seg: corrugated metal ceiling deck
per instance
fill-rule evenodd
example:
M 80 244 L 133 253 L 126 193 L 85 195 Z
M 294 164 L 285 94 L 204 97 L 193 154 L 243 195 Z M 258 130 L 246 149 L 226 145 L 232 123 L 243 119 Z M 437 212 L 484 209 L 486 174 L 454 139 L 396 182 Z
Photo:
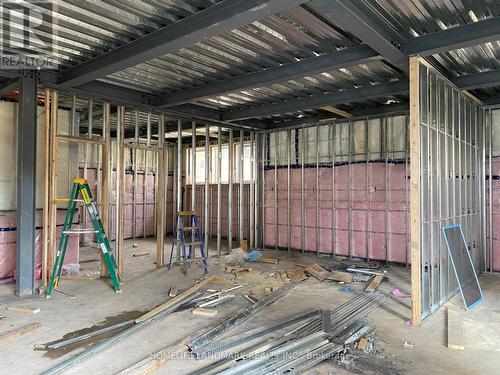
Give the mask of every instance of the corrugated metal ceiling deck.
M 101 81 L 155 95 L 174 95 L 180 91 L 299 61 L 326 53 L 360 45 L 360 41 L 347 32 L 336 28 L 325 15 L 313 12 L 309 6 L 298 6 L 200 42 L 99 79 Z M 65 70 L 179 20 L 221 2 L 216 0 L 49 0 L 56 6 L 57 40 L 59 48 L 55 53 L 61 65 L 61 70 Z M 246 107 L 275 103 L 322 93 L 326 93 L 406 79 L 400 71 L 393 69 L 383 59 L 336 70 L 331 70 L 270 85 L 257 85 L 250 89 L 216 95 L 192 102 L 198 106 L 225 111 Z M 499 16 L 500 2 L 492 0 L 365 0 L 364 4 L 368 5 L 406 40 L 430 33 Z M 439 53 L 432 57 L 450 77 L 500 69 L 500 41 Z M 405 94 L 339 105 L 340 109 L 349 110 L 365 106 L 369 107 L 389 101 L 406 101 Z M 322 113 L 318 108 L 306 111 L 269 117 L 267 119 L 291 118 Z M 478 96 L 485 97 L 498 96 L 500 89 L 492 87 L 471 91 Z M 25 6 L 43 13 L 49 12 L 48 2 L 29 3 Z

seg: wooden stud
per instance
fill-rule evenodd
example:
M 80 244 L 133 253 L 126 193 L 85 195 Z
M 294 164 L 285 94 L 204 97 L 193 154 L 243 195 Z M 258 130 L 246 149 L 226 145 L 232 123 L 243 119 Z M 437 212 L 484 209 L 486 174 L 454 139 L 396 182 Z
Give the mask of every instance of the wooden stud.
M 412 324 L 419 327 L 421 323 L 421 222 L 420 211 L 421 207 L 420 184 L 420 160 L 421 156 L 420 133 L 420 92 L 419 61 L 418 57 L 411 57 L 410 60 L 410 157 L 410 236 L 411 258 L 411 285 L 412 307 Z
M 41 285 L 46 287 L 48 283 L 48 256 L 50 237 L 50 225 L 49 220 L 50 204 L 49 200 L 50 192 L 50 124 L 51 117 L 50 108 L 50 97 L 51 93 L 49 89 L 45 88 L 45 113 L 44 136 L 44 188 L 43 211 L 43 231 L 42 254 L 42 276 Z
M 110 169 L 110 106 L 109 102 L 103 102 L 103 140 L 104 142 L 102 146 L 102 191 L 101 212 L 101 216 L 104 232 L 109 235 L 110 224 L 109 215 L 109 206 L 110 184 L 110 177 L 111 179 Z M 101 277 L 106 277 L 108 274 L 106 265 L 102 253 L 101 255 Z
M 165 227 L 165 161 L 164 159 L 165 153 L 164 149 L 165 145 L 164 115 L 160 114 L 159 120 L 158 137 L 157 166 L 157 185 L 156 189 L 157 193 L 156 211 L 157 215 L 156 228 L 157 252 L 157 260 L 156 265 L 158 268 L 164 266 L 165 261 L 164 257 Z
M 118 272 L 120 276 L 123 274 L 124 262 L 124 208 L 125 186 L 125 159 L 124 136 L 125 108 L 124 106 L 118 106 L 117 113 L 117 125 L 120 129 L 116 132 L 118 137 L 117 142 L 118 155 L 117 160 L 117 175 L 118 179 L 117 200 L 117 227 L 116 235 L 117 245 L 116 249 Z
M 52 95 L 49 136 L 50 134 L 49 147 L 49 199 L 48 197 L 49 205 L 49 230 L 48 257 L 48 271 L 53 269 L 57 243 L 57 230 L 56 226 L 57 222 L 57 203 L 55 199 L 57 196 L 57 170 L 56 166 L 57 156 L 57 143 L 56 139 L 57 131 L 58 103 L 58 94 L 55 90 Z

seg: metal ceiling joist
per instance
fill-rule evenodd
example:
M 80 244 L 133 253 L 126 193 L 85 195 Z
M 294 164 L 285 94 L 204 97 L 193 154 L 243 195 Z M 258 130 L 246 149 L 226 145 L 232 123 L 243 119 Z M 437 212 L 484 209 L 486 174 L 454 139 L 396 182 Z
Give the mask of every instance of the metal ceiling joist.
M 351 112 L 353 116 L 349 119 L 342 118 L 342 116 L 337 116 L 333 113 L 327 114 L 323 114 L 312 116 L 308 116 L 298 119 L 274 122 L 268 126 L 268 131 L 279 129 L 288 129 L 299 128 L 316 125 L 321 122 L 338 119 L 336 121 L 343 122 L 350 120 L 354 121 L 363 118 L 380 117 L 390 115 L 395 115 L 408 113 L 409 109 L 409 103 L 404 104 L 397 104 L 381 105 Z
M 260 86 L 264 86 L 310 75 L 318 74 L 326 71 L 346 68 L 364 63 L 370 60 L 380 59 L 382 57 L 367 46 L 359 46 L 328 53 L 277 67 L 214 83 L 191 89 L 184 90 L 160 97 L 159 103 L 160 107 L 168 107 L 199 100 L 209 97 L 231 92 L 249 89 Z
M 277 103 L 251 107 L 233 111 L 222 114 L 221 119 L 225 121 L 233 121 L 256 117 L 263 117 L 286 113 L 292 113 L 304 110 L 318 108 L 329 105 L 335 105 L 379 98 L 407 93 L 408 89 L 408 82 L 402 81 L 386 84 L 381 84 L 351 89 L 342 91 L 313 96 Z
M 417 37 L 409 41 L 404 48 L 405 52 L 408 56 L 416 55 L 425 56 L 446 52 L 451 50 L 473 46 L 484 43 L 500 40 L 500 17 L 496 17 L 489 19 L 469 24 L 463 25 Z
M 312 0 L 308 4 L 315 12 L 324 14 L 336 26 L 348 32 L 369 46 L 381 55 L 391 64 L 407 73 L 408 71 L 408 60 L 404 53 L 398 47 L 399 44 L 404 43 L 404 39 L 389 25 L 380 17 L 374 14 L 373 10 L 362 2 L 358 0 L 351 1 L 347 0 Z
M 500 70 L 494 70 L 496 71 L 491 71 L 474 74 L 461 76 L 450 79 L 455 85 L 462 89 L 466 90 L 475 89 L 494 86 L 500 86 Z
M 175 23 L 164 27 L 149 34 L 63 72 L 61 84 L 66 87 L 72 87 L 80 85 L 139 64 L 149 60 L 194 44 L 208 38 L 248 24 L 300 4 L 306 0 L 225 0 Z

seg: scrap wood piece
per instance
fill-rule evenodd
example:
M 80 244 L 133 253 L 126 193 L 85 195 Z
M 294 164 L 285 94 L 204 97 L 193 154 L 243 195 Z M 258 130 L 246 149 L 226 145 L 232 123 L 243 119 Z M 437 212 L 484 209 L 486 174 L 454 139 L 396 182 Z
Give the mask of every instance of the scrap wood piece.
M 10 331 L 0 334 L 0 344 L 4 344 L 20 336 L 33 331 L 41 327 L 41 323 L 32 323 Z
M 181 301 L 195 293 L 202 288 L 211 282 L 216 276 L 211 276 L 201 281 L 177 296 L 164 303 L 145 314 L 136 319 L 135 322 L 138 323 L 142 322 L 166 310 L 175 304 Z
M 275 258 L 266 258 L 262 257 L 257 260 L 256 261 L 256 262 L 261 263 L 274 264 L 278 264 L 280 260 L 281 259 Z
M 228 273 L 232 273 L 247 272 L 251 272 L 252 270 L 252 268 L 236 267 L 229 267 L 229 266 L 225 268 L 225 272 Z
M 378 275 L 374 276 L 368 281 L 364 290 L 366 291 L 364 292 L 371 292 L 375 291 L 378 286 L 383 279 L 385 277 L 382 275 Z
M 144 252 L 140 253 L 135 253 L 131 256 L 136 257 L 148 256 L 149 254 L 149 252 Z
M 203 316 L 208 317 L 212 317 L 218 314 L 218 310 L 213 308 L 207 308 L 199 307 L 192 310 L 192 314 L 195 315 Z
M 349 273 L 338 271 L 333 271 L 329 273 L 329 274 L 326 278 L 326 279 L 335 281 L 344 282 L 352 282 L 353 280 L 353 275 Z
M 448 334 L 448 348 L 452 349 L 461 350 L 465 350 L 464 342 L 462 320 L 462 318 L 460 313 L 454 309 L 449 307 L 447 310 L 447 316 L 448 322 L 447 320 Z
M 99 279 L 99 275 L 93 275 L 82 274 L 78 275 L 63 275 L 62 274 L 61 279 L 66 280 L 76 280 L 80 281 L 89 280 L 95 280 Z
M 321 281 L 322 281 L 328 277 L 330 273 L 330 271 L 328 271 L 319 265 L 315 263 L 310 265 L 309 265 L 305 268 L 305 272 L 309 273 L 310 274 L 314 277 Z
M 27 306 L 19 306 L 13 305 L 9 305 L 5 307 L 7 311 L 20 312 L 34 314 L 36 314 L 40 312 L 40 308 L 31 307 Z
M 123 370 L 116 375 L 143 375 L 150 374 L 162 366 L 170 359 L 176 358 L 180 358 L 184 353 L 188 352 L 188 347 L 182 341 L 167 347 L 148 356 L 142 360 Z
M 307 275 L 306 274 L 303 270 L 296 268 L 292 268 L 288 270 L 286 270 L 286 275 L 290 280 L 292 283 L 296 283 L 303 280 L 307 279 Z

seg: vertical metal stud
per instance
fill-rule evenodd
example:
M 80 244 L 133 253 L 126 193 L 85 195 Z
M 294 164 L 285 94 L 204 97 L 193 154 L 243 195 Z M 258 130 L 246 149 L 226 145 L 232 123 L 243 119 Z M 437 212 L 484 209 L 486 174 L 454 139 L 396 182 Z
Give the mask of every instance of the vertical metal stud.
M 221 128 L 222 127 L 218 126 L 217 149 L 217 160 L 216 158 L 217 164 L 216 172 L 217 190 L 217 255 L 220 256 L 221 252 L 221 232 L 222 228 L 221 223 L 221 213 L 222 215 L 221 206 L 221 166 L 222 152 L 221 141 L 222 135 Z
M 320 222 L 319 224 L 320 218 L 320 175 L 319 171 L 320 163 L 320 152 L 319 150 L 320 146 L 319 129 L 319 125 L 316 125 L 315 130 L 315 139 L 317 147 L 316 148 L 316 213 L 315 226 L 316 242 L 315 240 L 316 246 L 316 254 L 319 255 L 320 253 Z
M 291 248 L 291 168 L 291 130 L 287 130 L 287 143 L 286 147 L 287 155 L 287 246 L 289 252 Z
M 244 211 L 243 207 L 244 193 L 244 138 L 244 131 L 240 130 L 239 155 L 239 172 L 238 176 L 239 180 L 239 197 L 238 212 L 239 216 L 238 223 L 239 230 L 238 234 L 238 238 L 240 242 L 243 240 L 243 220 L 244 214 L 243 216 Z
M 304 255 L 306 246 L 305 237 L 305 193 L 304 189 L 305 181 L 305 159 L 306 139 L 305 128 L 302 128 L 301 149 L 300 147 L 301 153 L 300 157 L 301 161 L 301 251 Z
M 229 253 L 232 248 L 232 240 L 233 218 L 233 214 L 232 210 L 233 206 L 233 160 L 234 156 L 233 147 L 233 130 L 229 128 L 229 145 L 228 158 L 229 164 L 229 172 L 228 179 L 229 177 L 228 190 L 228 248 Z
M 249 198 L 249 245 L 252 249 L 256 247 L 255 242 L 255 224 L 256 220 L 255 211 L 255 166 L 256 162 L 254 153 L 255 153 L 255 132 L 250 132 L 250 175 Z
M 205 175 L 204 198 L 204 240 L 205 254 L 208 258 L 209 251 L 208 247 L 209 231 L 209 187 L 210 189 L 209 182 L 210 167 L 209 163 L 210 159 L 209 155 L 210 149 L 210 143 L 209 132 L 210 128 L 208 124 L 205 127 Z

